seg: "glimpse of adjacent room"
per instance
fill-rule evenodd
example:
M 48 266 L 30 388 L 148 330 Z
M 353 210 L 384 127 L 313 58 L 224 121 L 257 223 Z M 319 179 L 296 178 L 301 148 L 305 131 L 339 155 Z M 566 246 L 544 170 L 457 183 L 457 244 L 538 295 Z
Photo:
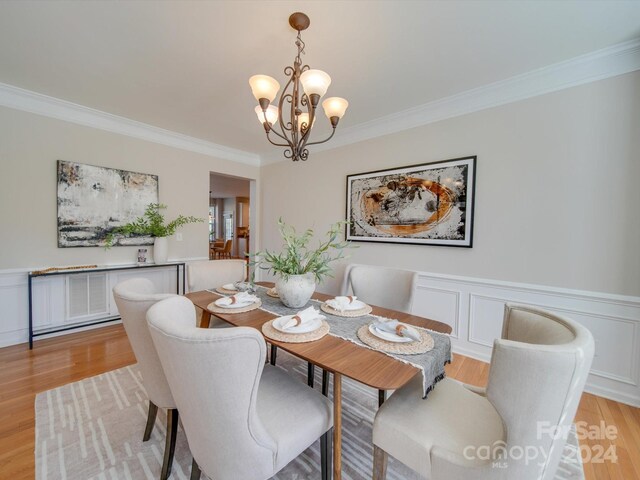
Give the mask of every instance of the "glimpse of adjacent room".
M 210 172 L 209 209 L 208 221 L 209 231 L 209 256 L 210 260 L 237 258 L 245 258 L 250 250 L 250 236 L 252 216 L 250 215 L 251 203 L 251 181 L 247 179 Z

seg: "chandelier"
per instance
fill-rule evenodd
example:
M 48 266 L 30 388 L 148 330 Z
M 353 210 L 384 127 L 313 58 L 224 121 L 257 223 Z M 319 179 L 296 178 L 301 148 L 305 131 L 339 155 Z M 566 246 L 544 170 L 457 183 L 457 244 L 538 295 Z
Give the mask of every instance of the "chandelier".
M 314 124 L 319 101 L 325 94 L 331 82 L 330 76 L 323 71 L 311 69 L 308 65 L 302 65 L 301 56 L 304 52 L 305 44 L 301 38 L 301 32 L 310 26 L 310 18 L 302 12 L 295 12 L 289 18 L 289 24 L 298 32 L 295 44 L 298 52 L 293 65 L 285 67 L 284 72 L 289 78 L 280 97 L 276 107 L 273 103 L 280 88 L 278 81 L 268 75 L 254 75 L 249 80 L 253 95 L 259 103 L 255 110 L 259 120 L 263 125 L 268 141 L 275 146 L 285 147 L 284 156 L 294 161 L 307 160 L 309 153 L 307 147 L 326 142 L 332 138 L 341 117 L 343 117 L 348 106 L 347 100 L 339 97 L 329 97 L 322 102 L 322 107 L 332 126 L 332 132 L 325 140 L 309 142 L 310 133 Z

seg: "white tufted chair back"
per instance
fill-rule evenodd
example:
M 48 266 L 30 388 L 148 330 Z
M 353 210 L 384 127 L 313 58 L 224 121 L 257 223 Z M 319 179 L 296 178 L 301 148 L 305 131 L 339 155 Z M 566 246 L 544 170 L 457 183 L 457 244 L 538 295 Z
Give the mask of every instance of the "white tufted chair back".
M 277 445 L 265 428 L 256 411 L 258 389 L 266 358 L 266 343 L 257 329 L 246 327 L 227 329 L 197 329 L 194 305 L 185 297 L 176 297 L 159 303 L 150 309 L 147 316 L 152 338 L 158 350 L 162 352 L 161 361 L 177 402 L 191 451 L 201 469 L 214 479 L 269 478 L 275 469 Z
M 225 260 L 208 260 L 191 262 L 187 264 L 187 277 L 188 291 L 192 292 L 215 288 L 226 284 L 245 280 L 247 272 L 247 264 L 244 260 L 238 259 L 229 259 Z
M 376 266 L 356 264 L 351 264 L 346 267 L 342 290 L 342 295 L 348 295 L 350 286 L 353 294 L 366 303 L 389 309 L 410 313 L 413 301 L 413 297 L 417 282 L 418 276 L 417 272 Z
M 515 459 L 517 451 L 507 460 L 508 468 L 489 468 L 476 478 L 499 478 L 525 480 L 553 480 L 566 440 L 566 436 L 553 434 L 556 425 L 562 430 L 569 428 L 573 422 L 594 355 L 594 340 L 589 330 L 572 320 L 530 306 L 506 304 L 503 327 L 503 338 L 495 340 L 486 395 L 502 419 L 506 434 L 506 450 L 513 453 L 513 447 L 534 449 L 545 454 L 528 461 Z M 458 469 L 437 452 L 432 452 L 433 478 L 462 478 L 463 472 L 454 473 Z
M 160 408 L 175 409 L 175 403 L 162 368 L 150 335 L 146 319 L 146 315 L 149 308 L 159 301 L 177 295 L 156 293 L 153 283 L 149 279 L 135 278 L 118 283 L 113 289 L 114 298 L 129 340 L 142 374 L 144 386 L 150 401 Z

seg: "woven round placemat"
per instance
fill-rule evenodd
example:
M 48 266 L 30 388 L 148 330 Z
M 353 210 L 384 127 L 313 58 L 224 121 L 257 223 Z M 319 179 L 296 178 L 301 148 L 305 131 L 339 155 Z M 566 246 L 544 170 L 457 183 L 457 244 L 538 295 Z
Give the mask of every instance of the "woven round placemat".
M 357 310 L 346 310 L 342 311 L 334 309 L 325 303 L 321 304 L 321 309 L 325 312 L 335 316 L 345 317 L 349 318 L 358 317 L 362 316 L 367 315 L 372 312 L 372 307 L 368 305 L 364 307 Z
M 227 308 L 216 306 L 214 301 L 207 306 L 207 310 L 213 313 L 220 313 L 229 314 L 244 313 L 260 308 L 262 304 L 260 300 L 259 300 L 245 307 L 239 308 Z
M 233 295 L 239 293 L 239 290 L 232 290 L 226 289 L 222 287 L 218 287 L 214 290 L 219 293 L 225 295 Z
M 304 343 L 318 340 L 329 333 L 330 327 L 328 323 L 324 320 L 322 320 L 322 326 L 315 331 L 302 334 L 290 334 L 281 332 L 275 329 L 272 324 L 275 319 L 263 324 L 262 329 L 263 334 L 267 337 L 275 340 L 287 343 Z
M 397 343 L 384 340 L 377 337 L 370 333 L 369 328 L 369 324 L 365 324 L 358 329 L 357 334 L 360 340 L 368 346 L 380 351 L 388 353 L 403 354 L 408 355 L 425 353 L 433 349 L 434 345 L 433 337 L 425 331 L 420 329 L 415 329 L 421 334 L 421 341 L 408 343 Z
M 275 287 L 267 290 L 266 293 L 269 296 L 275 298 L 279 298 L 279 296 Z

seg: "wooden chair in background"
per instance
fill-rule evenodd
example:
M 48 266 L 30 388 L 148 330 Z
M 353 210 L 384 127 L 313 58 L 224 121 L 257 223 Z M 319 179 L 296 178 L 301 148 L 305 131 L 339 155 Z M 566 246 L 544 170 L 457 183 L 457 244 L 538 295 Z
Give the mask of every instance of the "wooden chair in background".
M 227 240 L 222 248 L 213 248 L 216 253 L 216 257 L 220 259 L 223 258 L 230 259 L 231 257 L 231 252 L 233 241 L 231 240 Z

